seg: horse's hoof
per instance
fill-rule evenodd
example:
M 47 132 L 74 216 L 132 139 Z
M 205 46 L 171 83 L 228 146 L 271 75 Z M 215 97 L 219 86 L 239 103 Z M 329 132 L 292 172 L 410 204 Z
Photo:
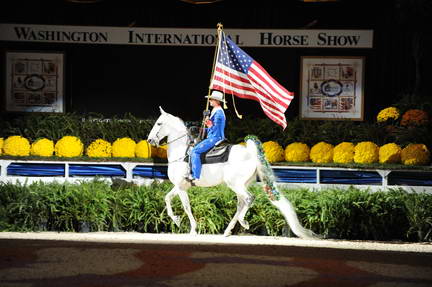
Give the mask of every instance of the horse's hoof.
M 224 233 L 224 237 L 227 237 L 231 235 L 231 232 L 229 231 L 225 231 Z
M 192 232 L 191 230 L 189 234 L 192 235 L 197 235 L 197 233 L 194 229 Z
M 246 229 L 249 229 L 249 225 L 248 221 L 242 220 L 244 221 L 239 221 L 242 227 Z

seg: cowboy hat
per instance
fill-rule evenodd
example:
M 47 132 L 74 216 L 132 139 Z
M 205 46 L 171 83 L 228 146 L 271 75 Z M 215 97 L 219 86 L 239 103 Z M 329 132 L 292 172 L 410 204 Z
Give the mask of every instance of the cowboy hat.
M 205 97 L 207 98 L 216 100 L 220 102 L 225 103 L 224 96 L 224 94 L 222 92 L 215 90 L 213 91 L 212 91 L 211 95 Z

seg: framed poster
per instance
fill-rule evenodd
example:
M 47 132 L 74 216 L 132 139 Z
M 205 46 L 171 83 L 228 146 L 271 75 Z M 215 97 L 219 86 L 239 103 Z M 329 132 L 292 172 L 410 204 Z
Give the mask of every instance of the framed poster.
M 9 112 L 46 112 L 59 113 L 64 112 L 64 53 L 16 51 L 6 51 L 6 74 L 5 110 Z
M 364 57 L 320 57 L 304 56 L 301 59 L 300 108 L 300 114 L 302 119 L 326 119 L 337 120 L 348 119 L 362 121 L 364 114 L 364 109 L 363 105 L 364 101 Z

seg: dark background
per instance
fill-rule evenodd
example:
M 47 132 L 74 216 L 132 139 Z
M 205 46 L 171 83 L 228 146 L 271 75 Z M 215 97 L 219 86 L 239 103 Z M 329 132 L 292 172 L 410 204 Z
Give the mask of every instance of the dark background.
M 295 29 L 374 29 L 374 49 L 261 48 L 244 48 L 244 50 L 263 66 L 281 84 L 297 95 L 286 112 L 287 119 L 297 117 L 299 112 L 300 56 L 365 56 L 365 120 L 373 120 L 379 110 L 395 103 L 405 95 L 413 95 L 417 98 L 431 98 L 430 85 L 432 63 L 431 50 L 431 21 L 432 1 L 420 0 L 400 0 L 376 1 L 360 0 L 313 3 L 295 0 L 287 1 L 265 1 L 225 0 L 210 4 L 196 4 L 175 0 L 141 1 L 97 1 L 93 4 L 82 1 L 25 1 L 3 1 L 0 5 L 0 23 L 135 27 L 214 28 L 219 21 L 228 29 L 242 28 Z M 163 106 L 165 110 L 186 120 L 198 120 L 205 106 L 205 99 L 208 89 L 215 47 L 179 47 L 111 45 L 26 43 L 0 42 L 2 67 L 6 50 L 61 51 L 65 53 L 65 89 L 66 111 L 83 113 L 96 112 L 107 116 L 122 115 L 128 112 L 142 118 L 158 116 L 158 105 Z M 237 99 L 236 103 L 240 113 L 247 117 L 266 117 L 257 102 Z M 0 75 L 1 93 L 4 96 L 4 67 Z M 233 110 L 230 104 L 227 114 L 232 114 Z

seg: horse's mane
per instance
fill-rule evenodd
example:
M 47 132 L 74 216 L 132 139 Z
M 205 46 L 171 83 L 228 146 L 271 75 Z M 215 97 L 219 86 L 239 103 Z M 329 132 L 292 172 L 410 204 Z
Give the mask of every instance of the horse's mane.
M 179 122 L 181 125 L 187 129 L 185 122 L 180 118 L 171 114 L 169 114 L 170 118 L 175 120 Z

